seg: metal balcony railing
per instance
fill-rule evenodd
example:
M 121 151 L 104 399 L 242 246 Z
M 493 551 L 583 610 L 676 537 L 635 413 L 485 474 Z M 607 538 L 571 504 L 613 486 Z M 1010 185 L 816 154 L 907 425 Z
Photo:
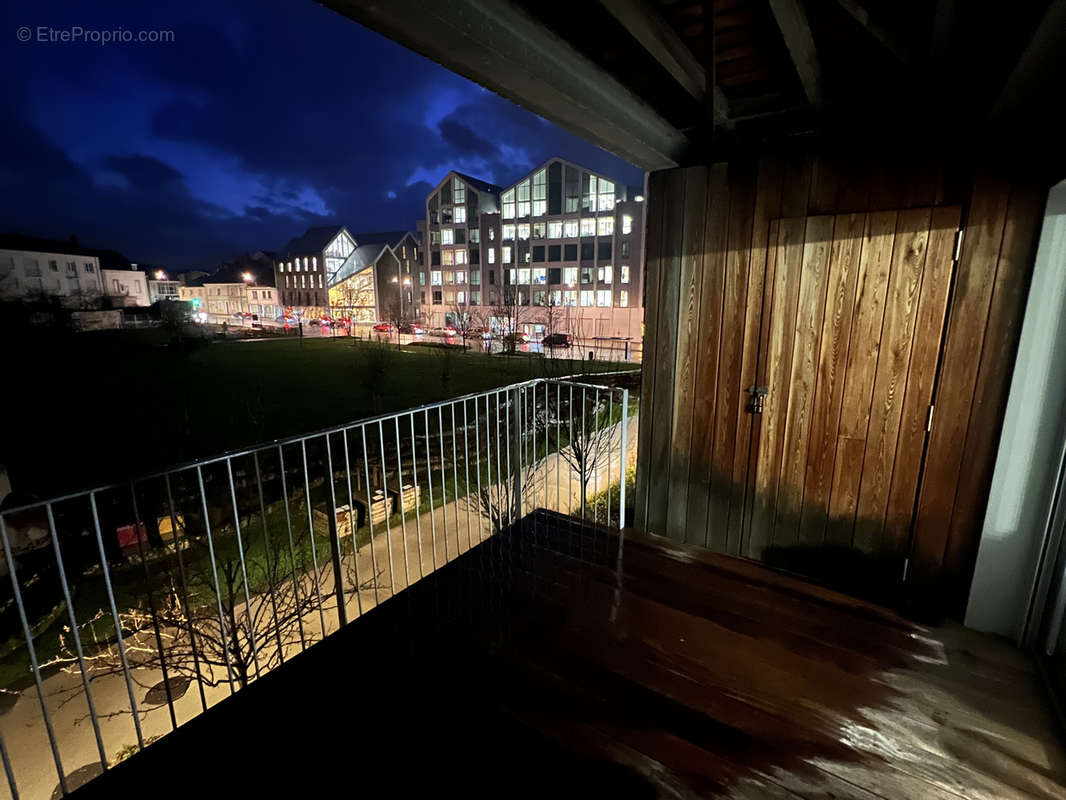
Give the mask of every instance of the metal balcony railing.
M 183 464 L 160 473 L 0 512 L 1 567 L 11 584 L 0 613 L 7 642 L 0 651 L 0 678 L 9 707 L 0 719 L 0 754 L 12 797 L 63 795 L 311 646 L 536 508 L 546 508 L 621 527 L 625 520 L 627 477 L 635 460 L 635 424 L 628 389 L 570 381 L 534 380 Z

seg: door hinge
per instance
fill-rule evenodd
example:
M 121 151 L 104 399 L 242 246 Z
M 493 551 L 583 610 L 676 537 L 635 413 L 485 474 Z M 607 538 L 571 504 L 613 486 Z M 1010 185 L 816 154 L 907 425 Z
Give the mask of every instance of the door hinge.
M 932 427 L 935 404 L 930 404 L 928 408 L 926 427 L 926 432 L 930 432 Z
M 955 234 L 954 261 L 958 261 L 960 257 L 963 235 L 963 229 L 958 229 Z
M 909 566 L 909 557 L 904 559 L 902 579 L 902 582 L 906 582 Z
M 748 390 L 751 399 L 748 407 L 748 411 L 753 414 L 762 414 L 764 410 L 765 400 L 769 390 L 767 386 L 755 386 Z

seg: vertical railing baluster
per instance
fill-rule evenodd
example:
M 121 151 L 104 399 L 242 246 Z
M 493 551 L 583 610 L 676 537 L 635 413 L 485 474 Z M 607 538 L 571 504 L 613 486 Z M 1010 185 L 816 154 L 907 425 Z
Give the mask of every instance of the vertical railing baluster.
M 252 452 L 260 513 L 261 528 L 263 537 L 267 576 L 276 644 L 277 644 L 280 664 L 284 664 L 285 660 L 283 643 L 281 637 L 280 623 L 278 613 L 274 587 L 276 562 L 273 562 L 273 549 L 270 543 L 270 536 L 267 524 L 264 495 L 258 454 L 257 450 Z
M 508 489 L 507 496 L 508 500 L 507 521 L 509 526 L 514 524 L 514 507 L 515 503 L 514 488 L 514 483 L 511 459 L 511 418 L 514 404 L 511 397 L 512 390 L 505 392 L 505 410 L 504 431 L 506 439 L 506 458 Z
M 135 525 L 137 546 L 142 568 L 145 590 L 149 606 L 157 648 L 160 656 L 160 663 L 165 695 L 171 721 L 172 729 L 176 730 L 177 724 L 162 638 L 157 612 L 151 586 L 151 577 L 149 573 L 144 545 L 140 533 L 143 524 L 141 516 L 134 482 L 130 481 L 130 492 Z
M 255 625 L 252 614 L 247 571 L 244 553 L 239 512 L 236 497 L 231 458 L 225 458 L 233 511 L 238 555 L 241 569 L 243 593 L 246 605 L 245 609 L 248 626 L 247 637 L 257 680 L 261 675 L 254 629 Z
M 357 519 L 354 506 L 349 450 L 349 429 L 345 428 L 342 433 L 344 444 L 344 454 L 346 481 L 348 493 L 348 510 L 349 530 L 352 541 L 355 579 L 355 590 L 359 615 L 363 615 L 363 609 L 361 595 L 361 580 L 359 566 L 359 551 L 356 533 L 357 527 L 356 523 Z
M 115 626 L 116 639 L 125 682 L 139 748 L 144 749 L 144 743 L 138 708 L 134 693 L 132 680 L 125 642 L 122 632 L 122 624 L 118 613 L 111 580 L 107 557 L 103 541 L 102 533 L 95 496 L 95 491 L 89 493 L 90 508 L 93 520 L 94 529 L 109 606 Z
M 465 480 L 464 491 L 464 499 L 466 507 L 466 519 L 468 539 L 468 549 L 472 548 L 472 527 L 470 519 L 470 481 L 469 458 L 469 435 L 468 414 L 467 409 L 468 401 L 464 399 L 463 404 L 464 459 Z
M 479 539 L 479 543 L 484 541 L 483 516 L 481 512 L 482 490 L 481 470 L 482 460 L 481 461 L 479 410 L 478 406 L 477 397 L 473 399 L 474 414 L 475 445 L 476 463 L 477 499 L 476 513 L 478 525 Z
M 2 760 L 10 791 L 12 800 L 19 800 L 20 797 L 8 751 L 3 736 L 0 734 L 0 758 Z M 143 742 L 139 744 L 143 750 Z
M 279 471 L 288 539 L 288 547 L 290 555 L 290 567 L 293 584 L 294 600 L 297 611 L 296 616 L 302 651 L 306 650 L 307 644 L 303 623 L 302 603 L 300 599 L 300 582 L 296 570 L 296 558 L 289 499 L 287 488 L 286 471 L 282 446 L 278 444 Z
M 0 533 L 9 575 L 16 604 L 27 647 L 27 651 L 37 691 L 38 701 L 40 706 L 62 793 L 66 795 L 70 792 L 66 779 L 51 718 L 47 708 L 46 695 L 44 690 L 35 648 L 33 642 L 33 634 L 27 618 L 20 587 L 18 583 L 16 566 L 11 551 L 4 515 L 0 513 Z
M 322 634 L 323 639 L 327 634 L 324 611 L 324 603 L 321 588 L 321 582 L 313 521 L 313 514 L 309 478 L 309 473 L 306 449 L 306 438 L 300 439 L 305 488 L 305 502 L 307 513 L 309 539 L 313 569 L 314 582 L 318 604 L 318 609 Z
M 444 445 L 444 432 L 442 410 L 441 406 L 438 406 L 438 421 L 441 483 L 442 501 L 442 512 L 443 540 L 445 553 L 444 555 L 446 565 L 450 559 L 448 545 L 447 522 L 447 486 L 445 470 Z
M 619 497 L 619 528 L 623 529 L 625 525 L 625 510 L 627 467 L 627 436 L 629 391 L 623 387 L 622 394 L 621 452 L 620 459 L 621 479 Z
M 496 513 L 496 518 L 493 523 L 497 530 L 502 529 L 504 519 L 503 508 L 503 474 L 501 469 L 502 463 L 502 450 L 500 432 L 499 391 L 494 392 L 496 417 L 494 439 L 496 444 L 496 499 L 494 507 L 490 502 L 490 513 Z
M 606 520 L 605 525 L 610 528 L 611 510 L 611 454 L 613 439 L 613 432 L 611 428 L 613 424 L 613 404 L 614 388 L 608 389 L 608 416 L 607 414 L 608 434 L 607 473 L 606 480 L 607 491 L 606 512 Z
M 579 477 L 580 519 L 584 522 L 586 515 L 587 485 L 587 466 L 589 451 L 589 440 L 586 413 L 586 389 L 582 385 L 581 392 L 581 441 L 579 465 Z
M 402 451 L 400 438 L 399 415 L 395 415 L 394 422 L 397 452 L 397 460 L 398 474 L 397 478 L 398 490 L 398 500 L 400 508 L 402 541 L 402 546 L 405 571 L 405 587 L 411 584 L 409 568 L 409 560 L 407 539 L 406 516 L 404 505 L 404 488 L 402 464 Z
M 326 433 L 324 437 L 326 448 L 326 473 L 329 489 L 327 496 L 328 508 L 327 528 L 330 539 L 330 549 L 334 575 L 335 591 L 338 608 L 338 625 L 343 628 L 347 623 L 347 617 L 346 596 L 344 591 L 341 546 L 340 538 L 337 528 L 337 509 L 335 487 L 335 476 L 332 464 L 332 454 L 331 433 Z
M 379 444 L 381 459 L 381 468 L 382 490 L 385 511 L 386 533 L 386 541 L 390 580 L 390 597 L 396 594 L 396 585 L 394 573 L 394 564 L 391 539 L 391 510 L 389 506 L 386 471 L 387 463 L 383 431 L 383 424 L 380 419 L 378 423 L 379 435 Z
M 421 491 L 418 481 L 416 440 L 414 418 L 414 412 L 409 412 L 408 416 L 410 428 L 412 464 L 412 482 L 415 500 L 415 515 L 418 559 L 419 563 L 419 578 L 424 577 L 424 565 L 421 520 Z
M 426 443 L 426 467 L 429 496 L 430 519 L 431 535 L 431 551 L 434 572 L 437 568 L 436 538 L 435 529 L 435 506 L 433 494 L 433 490 L 430 437 L 430 421 L 428 409 L 424 409 L 424 419 Z
M 361 434 L 364 464 L 364 473 L 367 508 L 367 518 L 369 526 L 371 561 L 373 573 L 375 606 L 379 603 L 378 573 L 374 540 L 375 538 L 373 522 L 373 509 L 370 478 L 369 451 L 366 436 L 366 423 L 361 426 Z
M 233 668 L 230 656 L 230 647 L 228 641 L 228 634 L 224 619 L 221 598 L 221 591 L 218 581 L 218 573 L 205 490 L 201 465 L 197 465 L 196 469 L 208 548 L 212 579 L 216 596 L 216 601 L 220 627 L 219 643 L 224 655 L 231 696 L 235 691 L 233 684 Z
M 52 505 L 49 501 L 45 506 L 49 530 L 56 558 L 58 574 L 71 626 L 71 630 L 75 645 L 75 650 L 94 734 L 102 767 L 105 772 L 108 768 L 108 761 L 101 734 L 92 694 L 74 607 L 66 575 L 55 523 Z
M 508 431 L 514 436 L 515 469 L 511 476 L 513 484 L 513 500 L 512 507 L 513 511 L 512 524 L 520 521 L 522 517 L 523 487 L 523 478 L 522 474 L 523 464 L 523 440 L 521 426 L 521 416 L 524 399 L 520 405 L 519 397 L 520 393 L 524 396 L 524 387 L 517 387 L 512 390 L 514 396 L 511 405 L 511 412 L 508 416 L 508 421 L 514 427 Z
M 452 463 L 453 479 L 453 508 L 456 530 L 456 552 L 458 556 L 461 551 L 460 524 L 459 518 L 457 454 L 455 408 L 454 402 L 449 404 L 450 410 L 452 434 L 451 437 L 452 441 L 453 459 Z M 468 550 L 470 545 L 469 540 L 469 529 L 468 532 Z
M 562 513 L 561 492 L 561 476 L 563 463 L 562 458 L 561 419 L 562 415 L 561 396 L 561 383 L 556 382 L 557 397 L 556 410 L 555 414 L 556 418 L 556 446 L 555 461 L 557 476 L 557 480 L 556 511 Z
M 595 431 L 593 439 L 596 448 L 593 463 L 593 496 L 594 500 L 593 513 L 593 521 L 598 524 L 598 504 L 600 464 L 604 440 L 604 430 L 600 428 L 600 414 L 599 401 L 600 391 L 598 387 L 594 393 L 594 401 L 593 410 Z

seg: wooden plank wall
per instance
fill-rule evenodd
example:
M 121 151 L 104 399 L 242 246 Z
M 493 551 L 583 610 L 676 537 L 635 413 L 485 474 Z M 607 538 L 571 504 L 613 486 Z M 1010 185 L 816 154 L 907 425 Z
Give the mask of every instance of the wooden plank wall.
M 900 489 L 886 497 L 888 526 L 908 525 L 917 507 L 912 564 L 914 584 L 947 588 L 950 610 L 960 613 L 971 577 L 1046 191 L 1042 180 L 1012 176 L 1012 170 L 961 162 L 952 158 L 802 152 L 652 173 L 649 182 L 645 352 L 654 355 L 644 360 L 635 517 L 637 527 L 728 553 L 743 554 L 753 519 L 776 500 L 770 487 L 755 483 L 763 418 L 746 413 L 750 386 L 782 384 L 766 371 L 783 360 L 770 358 L 769 304 L 796 309 L 803 300 L 796 292 L 773 293 L 774 258 L 802 259 L 804 230 L 795 220 L 815 216 L 864 214 L 873 225 L 897 216 L 872 213 L 954 205 L 962 206 L 965 234 L 961 257 L 949 288 L 947 335 L 934 334 L 922 308 L 913 322 L 921 333 L 914 347 L 942 347 L 938 373 L 909 376 L 926 387 L 935 381 L 936 413 L 923 464 L 911 464 Z M 802 434 L 817 442 L 827 429 L 826 417 L 872 388 L 877 371 L 869 372 L 869 386 L 841 386 L 826 395 L 829 405 L 811 408 Z M 854 480 L 853 475 L 831 474 L 817 447 L 815 459 L 783 466 L 821 495 L 827 484 Z M 862 357 L 813 341 L 800 351 L 824 373 L 836 370 L 841 359 Z M 869 313 L 861 305 L 849 310 L 832 308 L 837 288 L 811 281 L 808 301 L 837 315 Z M 903 407 L 899 437 L 924 436 L 924 410 Z M 848 254 L 828 251 L 809 254 L 803 269 L 824 271 L 827 264 Z M 855 325 L 880 321 L 875 308 Z M 794 342 L 774 342 L 790 359 Z

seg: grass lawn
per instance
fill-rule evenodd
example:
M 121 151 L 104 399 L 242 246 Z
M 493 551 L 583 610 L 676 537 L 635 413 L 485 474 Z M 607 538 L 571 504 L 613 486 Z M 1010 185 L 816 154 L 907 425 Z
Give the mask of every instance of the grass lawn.
M 95 485 L 251 444 L 316 430 L 382 412 L 393 411 L 531 378 L 631 368 L 625 364 L 547 359 L 536 356 L 496 356 L 423 348 L 385 348 L 345 339 L 292 338 L 251 342 L 225 341 L 186 348 L 166 347 L 159 330 L 84 333 L 46 342 L 28 342 L 13 366 L 25 391 L 16 394 L 15 408 L 0 423 L 0 463 L 7 467 L 17 490 L 44 496 Z

